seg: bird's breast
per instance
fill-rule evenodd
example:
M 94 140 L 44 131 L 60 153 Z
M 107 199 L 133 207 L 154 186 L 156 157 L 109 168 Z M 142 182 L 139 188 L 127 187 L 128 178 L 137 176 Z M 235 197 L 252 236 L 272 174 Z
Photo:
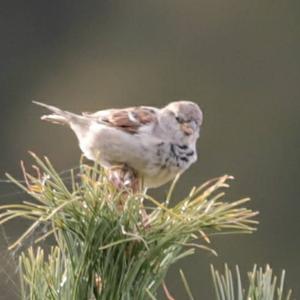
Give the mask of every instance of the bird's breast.
M 169 143 L 168 148 L 168 157 L 165 162 L 166 167 L 173 168 L 178 168 L 178 169 L 183 171 L 187 169 L 191 164 L 195 162 L 197 157 L 196 154 L 195 148 L 184 144 L 183 145 L 174 143 Z
M 176 144 L 176 143 L 161 142 L 156 145 L 155 150 L 154 158 L 145 170 L 144 178 L 146 182 L 148 186 L 153 187 L 161 185 L 173 179 L 177 174 L 185 171 L 190 165 L 196 161 L 197 155 L 194 147 L 192 147 L 185 145 Z

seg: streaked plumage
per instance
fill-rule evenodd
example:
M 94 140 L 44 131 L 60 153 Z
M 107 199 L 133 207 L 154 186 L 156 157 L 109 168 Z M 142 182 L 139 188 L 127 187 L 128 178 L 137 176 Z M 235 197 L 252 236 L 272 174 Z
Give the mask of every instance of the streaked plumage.
M 144 106 L 119 109 L 102 110 L 95 113 L 84 113 L 80 115 L 65 111 L 58 108 L 37 102 L 35 103 L 49 109 L 53 114 L 43 116 L 42 119 L 50 122 L 67 125 L 73 130 L 78 139 L 81 150 L 88 159 L 99 160 L 100 164 L 106 168 L 112 168 L 123 165 L 131 169 L 136 176 L 143 181 L 144 187 L 158 187 L 173 179 L 177 174 L 185 171 L 193 163 L 197 160 L 196 145 L 202 122 L 202 112 L 196 103 L 189 101 L 176 101 L 160 109 Z

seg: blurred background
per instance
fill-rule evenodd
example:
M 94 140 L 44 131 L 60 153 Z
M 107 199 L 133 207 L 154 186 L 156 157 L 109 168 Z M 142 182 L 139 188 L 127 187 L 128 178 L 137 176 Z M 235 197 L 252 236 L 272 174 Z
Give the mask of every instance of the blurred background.
M 197 185 L 210 178 L 228 173 L 236 177 L 227 196 L 232 201 L 248 195 L 253 199 L 249 206 L 260 211 L 258 232 L 252 235 L 219 236 L 213 239 L 213 246 L 219 253 L 218 258 L 200 250 L 194 257 L 187 258 L 171 270 L 167 280 L 168 287 L 177 299 L 187 299 L 178 271 L 179 267 L 184 270 L 196 299 L 214 299 L 209 269 L 211 263 L 221 268 L 226 261 L 232 266 L 239 264 L 243 272 L 250 270 L 255 262 L 260 265 L 271 264 L 277 273 L 284 268 L 287 272 L 287 283 L 294 291 L 295 298 L 300 296 L 299 276 L 300 272 L 299 250 L 300 246 L 299 228 L 300 192 L 300 117 L 300 2 L 295 0 L 254 0 L 250 1 L 230 0 L 150 0 L 60 1 L 2 1 L 0 12 L 0 33 L 1 37 L 0 58 L 0 129 L 1 133 L 0 162 L 0 176 L 3 180 L 5 171 L 21 178 L 19 160 L 24 160 L 30 166 L 29 150 L 49 157 L 59 171 L 78 165 L 80 154 L 75 137 L 69 129 L 40 122 L 39 117 L 44 111 L 30 102 L 35 99 L 76 112 L 137 105 L 161 106 L 173 100 L 189 99 L 198 103 L 204 111 L 204 123 L 198 150 L 199 160 L 183 177 L 177 188 L 178 198 L 188 192 L 192 186 Z M 6 253 L 7 243 L 14 240 L 27 225 L 18 220 L 5 227 L 6 234 L 0 233 L 0 299 L 18 299 L 17 268 Z M 0 182 L 0 204 L 19 202 L 25 199 L 14 186 Z M 152 193 L 162 198 L 168 185 Z

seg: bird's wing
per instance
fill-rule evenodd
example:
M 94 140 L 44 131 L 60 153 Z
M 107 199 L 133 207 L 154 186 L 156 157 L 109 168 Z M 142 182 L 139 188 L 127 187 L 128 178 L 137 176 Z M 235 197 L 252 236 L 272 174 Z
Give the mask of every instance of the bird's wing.
M 134 107 L 123 109 L 117 109 L 105 110 L 101 111 L 91 114 L 87 113 L 83 113 L 84 116 L 93 119 L 98 122 L 107 124 L 108 125 L 119 129 L 128 133 L 134 134 L 138 132 L 143 126 L 157 123 L 157 115 L 158 109 L 152 107 L 142 106 L 140 107 Z

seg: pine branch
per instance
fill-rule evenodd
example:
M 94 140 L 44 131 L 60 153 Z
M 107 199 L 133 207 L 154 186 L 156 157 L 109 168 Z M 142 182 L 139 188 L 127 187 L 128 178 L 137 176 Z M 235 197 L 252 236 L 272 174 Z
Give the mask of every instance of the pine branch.
M 37 300 L 44 299 L 80 300 L 101 299 L 109 300 L 124 299 L 155 299 L 156 291 L 163 281 L 170 266 L 179 260 L 194 253 L 197 248 L 215 251 L 206 245 L 210 242 L 210 235 L 220 232 L 233 233 L 252 233 L 257 222 L 253 218 L 258 214 L 242 206 L 250 199 L 244 199 L 229 203 L 222 201 L 224 194 L 223 189 L 228 187 L 228 181 L 232 178 L 226 175 L 212 180 L 197 188 L 193 188 L 187 197 L 174 206 L 170 205 L 175 182 L 165 201 L 158 201 L 148 195 L 140 194 L 132 194 L 128 191 L 117 192 L 108 180 L 104 170 L 96 164 L 92 167 L 81 163 L 78 175 L 71 172 L 71 184 L 67 186 L 46 157 L 43 161 L 32 153 L 37 164 L 35 176 L 28 174 L 23 167 L 26 185 L 23 185 L 8 175 L 9 179 L 32 196 L 32 201 L 18 204 L 0 206 L 0 225 L 14 218 L 23 218 L 32 220 L 32 224 L 9 249 L 14 249 L 28 238 L 36 228 L 43 224 L 51 227 L 48 233 L 37 237 L 36 242 L 40 242 L 50 235 L 55 236 L 56 244 L 47 256 L 42 248 L 30 248 L 20 255 L 21 282 L 23 299 Z M 146 199 L 149 203 L 147 220 L 141 212 L 142 202 Z
M 238 266 L 236 268 L 236 280 L 234 280 L 231 270 L 225 265 L 224 275 L 220 274 L 212 265 L 211 269 L 217 300 L 291 300 L 291 290 L 285 292 L 284 288 L 285 272 L 283 270 L 279 281 L 278 281 L 271 268 L 267 265 L 265 269 L 259 268 L 255 265 L 252 271 L 248 275 L 249 282 L 246 291 L 242 286 L 240 272 Z

